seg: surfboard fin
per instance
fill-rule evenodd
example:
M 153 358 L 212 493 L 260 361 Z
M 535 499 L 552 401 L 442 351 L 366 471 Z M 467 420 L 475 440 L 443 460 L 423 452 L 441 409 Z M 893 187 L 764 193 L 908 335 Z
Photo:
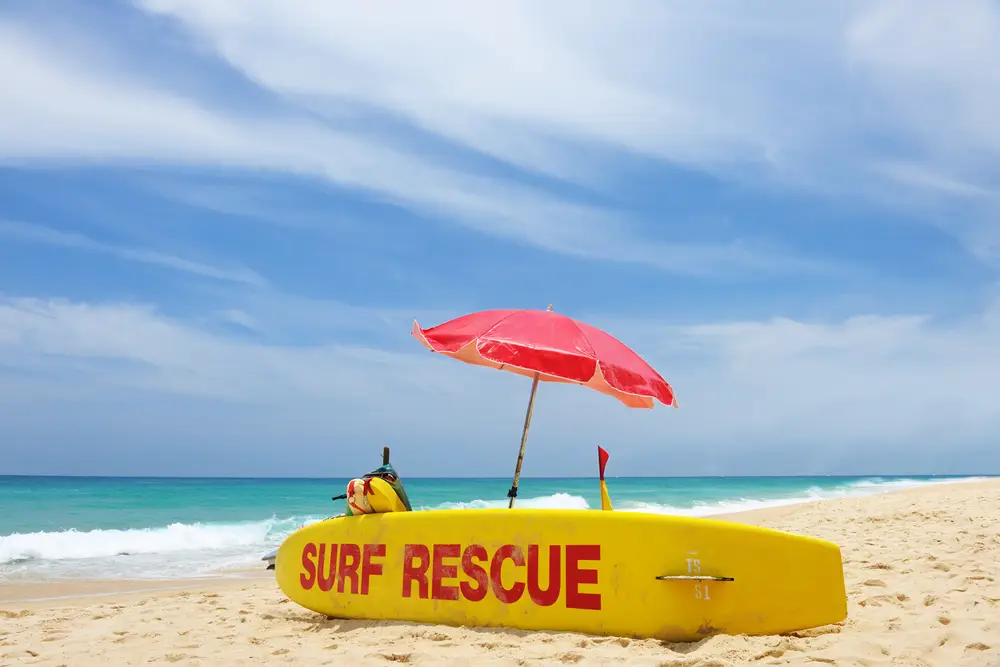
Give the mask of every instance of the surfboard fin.
M 602 510 L 607 511 L 612 511 L 612 506 L 605 480 L 605 469 L 609 456 L 608 452 L 598 445 L 599 478 L 600 482 L 601 500 Z

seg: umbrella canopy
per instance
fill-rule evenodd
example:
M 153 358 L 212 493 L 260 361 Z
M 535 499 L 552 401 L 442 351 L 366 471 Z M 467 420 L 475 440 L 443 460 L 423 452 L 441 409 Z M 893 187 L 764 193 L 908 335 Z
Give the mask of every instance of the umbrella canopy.
M 606 332 L 553 311 L 550 305 L 548 310 L 488 310 L 465 315 L 425 330 L 415 321 L 411 334 L 430 350 L 472 364 L 495 368 L 531 377 L 533 381 L 513 484 L 508 494 L 511 508 L 515 497 L 538 381 L 580 384 L 615 398 L 631 408 L 653 408 L 655 401 L 678 407 L 672 388 L 650 365 L 624 344 Z
M 655 401 L 677 406 L 672 388 L 650 365 L 624 344 L 604 331 L 552 311 L 530 310 L 488 310 L 463 316 L 424 330 L 416 321 L 411 334 L 431 350 L 473 364 L 496 368 L 531 377 L 537 375 L 541 381 L 577 383 L 613 397 L 632 408 L 653 408 Z

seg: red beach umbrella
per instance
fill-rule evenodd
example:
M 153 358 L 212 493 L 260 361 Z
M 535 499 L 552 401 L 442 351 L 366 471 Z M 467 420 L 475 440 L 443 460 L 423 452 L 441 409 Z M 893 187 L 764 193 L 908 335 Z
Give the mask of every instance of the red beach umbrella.
M 472 364 L 495 368 L 531 377 L 533 381 L 513 483 L 508 495 L 511 508 L 515 498 L 538 381 L 580 384 L 614 397 L 630 408 L 653 408 L 656 401 L 677 407 L 672 388 L 650 365 L 624 344 L 606 332 L 555 312 L 550 305 L 548 310 L 488 310 L 465 315 L 431 328 L 422 329 L 415 320 L 411 334 L 432 351 Z

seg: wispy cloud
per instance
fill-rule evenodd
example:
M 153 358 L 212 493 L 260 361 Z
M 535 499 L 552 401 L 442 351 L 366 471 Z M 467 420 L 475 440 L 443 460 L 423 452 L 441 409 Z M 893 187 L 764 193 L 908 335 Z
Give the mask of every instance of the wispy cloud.
M 466 165 L 426 151 L 420 156 L 395 134 L 342 131 L 304 111 L 249 114 L 220 107 L 135 77 L 123 61 L 110 66 L 106 55 L 98 59 L 81 47 L 60 45 L 41 31 L 32 34 L 0 24 L 0 60 L 19 64 L 8 73 L 0 97 L 8 121 L 0 131 L 0 164 L 129 164 L 140 163 L 210 165 L 317 176 L 345 189 L 359 191 L 448 224 L 458 224 L 483 234 L 559 253 L 624 262 L 637 262 L 675 273 L 785 273 L 831 269 L 825 262 L 795 255 L 773 242 L 758 242 L 748 230 L 736 241 L 670 242 L 670 232 L 660 232 L 657 240 L 649 239 L 640 219 L 625 210 L 585 203 L 518 180 L 475 171 Z M 348 69 L 345 62 L 327 62 L 319 52 L 317 62 L 324 62 L 322 80 L 337 79 Z M 286 45 L 297 42 L 292 26 L 273 34 Z M 275 62 L 287 65 L 297 52 L 274 51 Z M 246 13 L 248 22 L 267 21 L 266 6 L 255 6 L 262 14 Z M 275 83 L 274 90 L 295 102 L 295 92 Z M 297 21 L 309 21 L 309 5 L 300 5 Z M 600 86 L 588 96 L 591 106 L 599 101 Z M 224 11 L 224 5 L 205 6 L 206 11 Z M 246 63 L 234 62 L 236 69 L 248 71 Z M 211 38 L 227 41 L 224 32 Z M 236 29 L 227 21 L 220 29 Z M 444 81 L 428 88 L 435 91 Z
M 135 248 L 100 242 L 78 233 L 63 232 L 38 224 L 0 219 L 0 236 L 5 236 L 19 241 L 73 249 L 103 254 L 129 261 L 144 263 L 159 266 L 178 271 L 220 280 L 264 287 L 267 283 L 265 279 L 249 269 L 237 268 L 222 268 L 151 250 Z
M 561 469 L 567 448 L 600 442 L 619 451 L 625 467 L 657 465 L 661 472 L 811 472 L 860 469 L 940 469 L 961 460 L 988 467 L 1000 465 L 1000 458 L 983 448 L 1000 426 L 991 391 L 1000 367 L 995 341 L 1000 332 L 1000 311 L 989 309 L 964 321 L 943 324 L 923 315 L 865 316 L 824 324 L 783 319 L 682 326 L 648 323 L 607 327 L 651 361 L 675 386 L 681 401 L 681 410 L 630 411 L 599 395 L 578 387 L 544 385 L 533 422 L 531 469 L 536 473 Z M 514 443 L 528 387 L 517 376 L 471 367 L 418 350 L 394 352 L 332 343 L 298 346 L 240 340 L 167 317 L 144 305 L 9 298 L 0 303 L 0 366 L 56 373 L 64 380 L 31 400 L 50 406 L 71 386 L 87 387 L 74 400 L 98 400 L 125 392 L 151 409 L 161 395 L 192 396 L 238 407 L 240 416 L 256 415 L 242 427 L 213 421 L 188 427 L 184 437 L 210 439 L 218 431 L 256 443 L 253 425 L 266 414 L 295 418 L 296 437 L 306 443 L 322 439 L 335 405 L 339 433 L 419 441 L 430 451 L 449 452 L 456 442 L 477 442 L 482 466 L 506 463 L 504 443 Z M 760 464 L 761 452 L 779 454 L 781 463 Z M 472 460 L 440 464 L 467 473 Z M 391 327 L 381 333 L 404 340 L 407 334 Z M 266 451 L 248 450 L 242 456 L 266 459 Z M 414 474 L 432 472 L 414 461 Z M 9 388 L 10 378 L 0 373 L 0 384 Z
M 58 426 L 68 439 L 89 428 L 95 439 L 197 446 L 220 441 L 269 470 L 268 445 L 299 453 L 311 473 L 319 452 L 363 466 L 353 442 L 383 440 L 408 452 L 439 447 L 433 469 L 411 452 L 415 473 L 493 472 L 516 446 L 527 391 L 522 379 L 463 366 L 418 350 L 407 335 L 412 317 L 431 323 L 454 317 L 443 300 L 462 290 L 471 310 L 498 294 L 519 304 L 538 298 L 524 280 L 507 290 L 502 270 L 468 279 L 459 272 L 490 252 L 532 278 L 560 271 L 567 302 L 593 298 L 594 319 L 650 360 L 677 389 L 682 410 L 637 412 L 575 387 L 544 387 L 533 420 L 530 464 L 534 473 L 561 469 L 567 447 L 607 443 L 625 469 L 664 472 L 816 472 L 852 469 L 946 468 L 953 460 L 1000 466 L 992 443 L 1000 423 L 990 398 L 1000 366 L 1000 320 L 993 306 L 954 320 L 1000 265 L 1000 69 L 1000 10 L 994 1 L 970 0 L 957 9 L 927 0 L 701 4 L 629 0 L 625 6 L 579 0 L 400 4 L 390 14 L 363 2 L 140 0 L 114 8 L 129 15 L 133 38 L 108 29 L 92 4 L 66 2 L 62 22 L 20 17 L 15 4 L 0 6 L 0 165 L 42 177 L 65 167 L 142 167 L 103 191 L 172 199 L 164 208 L 201 207 L 191 219 L 148 236 L 189 235 L 166 248 L 80 230 L 65 216 L 58 227 L 0 220 L 0 237 L 199 275 L 196 300 L 145 292 L 141 302 L 107 302 L 81 284 L 69 301 L 16 288 L 0 304 L 0 423 L 24 456 L 42 460 Z M 343 256 L 355 252 L 344 227 L 382 223 L 354 210 L 389 210 L 426 244 L 397 254 L 456 288 L 446 297 L 415 288 L 355 290 L 355 283 L 379 274 L 368 254 L 342 268 L 310 244 L 321 228 Z M 886 310 L 886 283 L 870 284 L 849 257 L 873 266 L 895 261 L 912 307 Z M 142 62 L 133 37 L 148 28 L 157 63 L 200 62 L 183 73 Z M 676 321 L 617 320 L 609 312 L 676 309 Z M 733 284 L 715 289 L 702 277 L 775 277 L 793 280 Z M 221 217 L 278 223 L 280 228 L 198 225 Z M 849 311 L 840 288 L 876 294 Z M 231 266 L 198 245 L 231 250 L 242 264 Z M 6 217 L 56 224 L 12 206 Z M 327 266 L 297 266 L 305 247 Z M 298 201 L 290 182 L 322 192 Z M 326 215 L 329 201 L 347 202 L 336 217 Z M 475 452 L 466 460 L 452 455 L 460 445 Z
M 349 103 L 382 109 L 462 144 L 528 170 L 599 186 L 611 176 L 603 163 L 610 157 L 643 156 L 752 184 L 789 186 L 834 196 L 861 195 L 886 205 L 902 207 L 934 225 L 945 221 L 918 215 L 929 198 L 978 198 L 999 175 L 1000 139 L 994 119 L 1000 115 L 1000 8 L 987 0 L 973 0 L 957 11 L 924 1 L 777 3 L 761 7 L 730 1 L 725 10 L 687 3 L 630 2 L 627 11 L 600 3 L 432 2 L 388 14 L 362 4 L 295 1 L 276 6 L 258 0 L 234 6 L 220 0 L 138 0 L 137 5 L 178 21 L 240 71 L 281 97 L 331 109 Z M 937 172 L 938 191 L 884 170 L 887 162 Z M 967 226 L 942 225 L 975 247 Z M 739 255 L 717 248 L 715 261 L 739 261 Z
M 413 366 L 416 355 L 389 353 L 374 347 L 352 346 L 328 342 L 307 346 L 288 346 L 261 343 L 230 338 L 166 316 L 149 305 L 129 303 L 84 303 L 58 299 L 6 298 L 0 301 L 0 358 L 8 367 L 48 367 L 74 361 L 100 362 L 87 381 L 249 403 L 343 400 L 352 397 L 375 397 L 387 389 L 385 368 L 392 367 L 398 386 L 411 386 L 422 374 L 405 372 Z
M 838 442 L 890 449 L 906 445 L 935 452 L 946 442 L 953 447 L 985 445 L 1000 426 L 1000 417 L 991 405 L 989 388 L 1000 369 L 1000 354 L 993 343 L 999 331 L 994 308 L 962 321 L 944 325 L 925 315 L 856 316 L 834 323 L 809 323 L 782 318 L 766 321 L 694 326 L 681 329 L 674 341 L 709 355 L 710 361 L 691 389 L 702 397 L 698 411 L 720 411 L 725 414 L 731 438 L 796 442 L 802 445 Z

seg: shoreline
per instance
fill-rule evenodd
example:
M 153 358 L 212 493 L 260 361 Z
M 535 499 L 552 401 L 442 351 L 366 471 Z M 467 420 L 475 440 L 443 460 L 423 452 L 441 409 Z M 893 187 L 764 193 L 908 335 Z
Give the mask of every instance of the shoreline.
M 249 583 L 274 582 L 273 574 L 266 570 L 262 560 L 259 566 L 220 571 L 199 576 L 154 579 L 146 578 L 95 578 L 77 577 L 0 582 L 0 611 L 7 605 L 22 604 L 36 606 L 51 603 L 85 603 L 90 600 L 114 599 L 118 596 L 134 597 L 146 594 L 182 591 L 214 591 Z M 908 494 L 919 494 L 924 490 L 972 484 L 996 485 L 1000 489 L 1000 478 L 980 477 L 961 477 L 954 480 L 840 497 L 808 499 L 769 507 L 749 509 L 701 517 L 705 519 L 763 526 L 774 521 L 780 521 L 802 509 L 829 504 L 864 500 L 886 496 L 904 496 Z
M 213 590 L 274 580 L 273 574 L 261 567 L 259 573 L 255 570 L 243 570 L 197 577 L 170 579 L 72 579 L 0 583 L 0 611 L 12 605 L 53 606 L 63 604 L 86 604 L 91 601 L 116 601 L 120 598 L 133 597 L 167 592 Z
M 802 666 L 823 664 L 874 667 L 998 667 L 1000 657 L 1000 479 L 968 483 L 937 484 L 710 517 L 827 539 L 841 546 L 848 599 L 848 619 L 842 623 L 776 636 L 714 635 L 697 642 L 682 644 L 623 637 L 603 637 L 572 633 L 460 627 L 388 621 L 383 622 L 330 619 L 297 606 L 279 592 L 270 571 L 181 581 L 136 582 L 76 580 L 54 584 L 79 595 L 27 602 L 0 599 L 0 664 L 96 667 L 107 665 L 171 664 L 228 667 L 279 663 L 385 665 L 390 662 L 487 667 L 549 666 L 614 664 L 629 667 L 741 667 L 748 664 Z M 9 598 L 19 584 L 1 584 L 0 594 Z M 124 589 L 102 594 L 100 588 L 109 584 Z
M 829 503 L 853 503 L 886 497 L 918 496 L 927 491 L 967 486 L 982 486 L 986 488 L 1000 488 L 1000 477 L 977 476 L 900 488 L 889 489 L 868 493 L 861 493 L 831 498 L 820 498 L 770 507 L 749 509 L 709 516 L 704 518 L 730 521 L 740 523 L 752 523 L 784 518 L 798 509 Z

